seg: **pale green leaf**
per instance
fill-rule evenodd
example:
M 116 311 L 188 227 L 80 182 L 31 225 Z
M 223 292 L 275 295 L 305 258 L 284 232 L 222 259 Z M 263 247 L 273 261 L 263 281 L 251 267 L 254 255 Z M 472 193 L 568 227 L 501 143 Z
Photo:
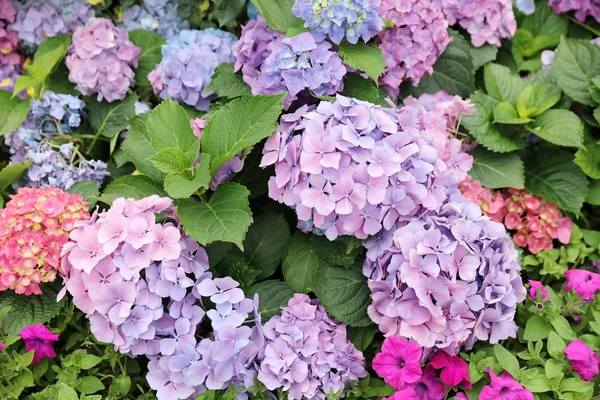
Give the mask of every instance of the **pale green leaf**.
M 149 113 L 146 125 L 149 140 L 156 152 L 166 148 L 177 148 L 194 159 L 199 155 L 200 143 L 196 140 L 190 124 L 190 119 L 184 108 L 169 98 L 157 106 Z
M 265 19 L 268 25 L 268 26 L 281 32 L 286 33 L 291 28 L 303 26 L 304 21 L 294 15 L 291 10 L 295 2 L 294 0 L 251 0 Z
M 354 44 L 352 44 L 346 41 L 339 44 L 339 51 L 344 63 L 365 73 L 378 84 L 378 79 L 383 75 L 385 68 L 385 61 L 382 50 L 375 46 L 371 46 L 361 42 Z
M 29 108 L 29 101 L 28 99 L 24 101 L 16 97 L 12 97 L 10 93 L 0 89 L 0 136 L 5 135 L 14 131 L 20 126 L 27 116 Z
M 5 190 L 13 183 L 19 180 L 25 173 L 28 169 L 31 164 L 30 159 L 26 162 L 22 162 L 12 163 L 3 168 L 0 172 L 0 192 Z
M 543 85 L 535 84 L 526 87 L 518 97 L 516 105 L 519 116 L 523 118 L 536 117 L 556 104 L 561 99 L 561 91 L 558 87 L 551 85 Z
M 201 163 L 194 168 L 194 177 L 189 177 L 186 175 L 167 175 L 164 182 L 164 186 L 165 190 L 171 198 L 180 199 L 190 197 L 197 190 L 201 188 L 208 188 L 210 183 L 209 164 L 210 166 L 210 155 L 204 154 L 201 159 Z
M 551 331 L 548 336 L 547 345 L 547 349 L 549 354 L 554 358 L 560 360 L 564 359 L 564 352 L 566 345 L 563 339 L 555 332 Z
M 518 113 L 514 106 L 510 103 L 506 101 L 501 101 L 494 106 L 493 113 L 493 122 L 503 124 L 510 124 L 521 125 L 532 121 L 532 119 L 519 117 Z
M 149 139 L 146 124 L 148 118 L 148 114 L 142 114 L 129 119 L 130 126 L 126 140 L 122 143 L 121 148 L 126 156 L 135 166 L 139 172 L 159 182 L 163 182 L 165 178 L 166 174 L 158 169 L 150 160 L 156 153 Z
M 518 75 L 512 73 L 509 68 L 502 65 L 492 63 L 484 66 L 484 80 L 486 89 L 488 95 L 500 101 L 506 101 L 514 105 L 526 85 Z
M 523 338 L 528 341 L 538 341 L 547 338 L 550 333 L 553 329 L 549 322 L 544 318 L 537 315 L 533 315 L 527 320 L 524 333 Z
M 510 351 L 506 349 L 500 344 L 496 344 L 494 347 L 494 353 L 498 362 L 503 369 L 508 372 L 514 377 L 518 379 L 520 370 L 519 363 L 517 359 Z
M 600 46 L 589 42 L 589 40 L 573 39 L 563 37 L 561 40 L 556 52 L 552 67 L 558 84 L 565 93 L 574 100 L 585 105 L 593 105 L 594 102 L 588 89 L 589 85 L 588 79 L 590 79 L 600 75 Z
M 583 124 L 576 114 L 567 110 L 563 110 L 553 109 L 548 111 L 537 117 L 533 123 L 526 126 L 529 131 L 549 142 L 559 146 L 574 147 L 583 147 Z
M 177 174 L 190 173 L 196 157 L 190 157 L 190 154 L 186 154 L 180 149 L 170 147 L 172 148 L 164 148 L 159 151 L 149 159 L 159 170 L 167 174 Z

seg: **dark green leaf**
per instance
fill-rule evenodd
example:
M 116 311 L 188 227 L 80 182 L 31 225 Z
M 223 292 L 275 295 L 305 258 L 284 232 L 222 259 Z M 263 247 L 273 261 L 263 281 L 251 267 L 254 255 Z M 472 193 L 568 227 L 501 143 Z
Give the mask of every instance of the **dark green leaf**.
M 580 148 L 575 155 L 574 163 L 578 165 L 586 175 L 593 179 L 600 179 L 600 146 L 593 137 L 587 137 L 584 142 L 584 147 Z
M 474 180 L 480 181 L 483 186 L 493 189 L 509 187 L 520 189 L 524 189 L 524 166 L 522 161 L 518 155 L 514 153 L 508 153 L 502 154 L 491 152 L 480 147 L 476 147 L 470 154 L 474 157 L 473 167 L 469 173 Z
M 241 288 L 246 293 L 255 282 L 256 282 L 257 278 L 261 271 L 254 268 L 242 255 L 228 254 L 216 265 L 215 269 L 220 277 L 230 277 L 240 283 Z
M 155 194 L 163 197 L 167 196 L 162 187 L 159 183 L 152 180 L 148 177 L 141 175 L 122 176 L 118 178 L 106 187 L 101 197 L 102 201 L 112 204 L 115 199 L 120 197 L 131 198 L 138 200 Z
M 474 67 L 476 71 L 477 70 L 484 65 L 494 61 L 496 59 L 498 52 L 498 47 L 494 45 L 487 44 L 477 48 L 471 47 L 470 49 Z
M 251 95 L 252 94 L 249 86 L 244 81 L 241 75 L 234 72 L 234 63 L 220 63 L 217 67 L 211 78 L 211 82 L 205 90 L 207 92 L 214 92 L 218 97 L 222 97 L 230 99 Z
M 311 237 L 301 232 L 296 232 L 289 241 L 283 259 L 282 267 L 284 277 L 287 283 L 298 293 L 308 293 L 314 290 L 319 270 L 324 263 L 317 255 L 311 245 Z
M 506 101 L 514 105 L 516 103 L 519 96 L 525 87 L 525 85 L 521 78 L 517 75 L 512 73 L 509 68 L 502 65 L 492 63 L 485 66 L 484 69 L 484 79 L 486 88 L 488 95 L 500 101 Z
M 128 96 L 122 101 L 109 103 L 104 101 L 99 103 L 95 98 L 86 98 L 89 121 L 95 133 L 108 138 L 112 138 L 128 127 L 128 118 L 135 116 L 135 104 L 139 98 L 135 92 Z
M 217 17 L 219 24 L 221 27 L 232 21 L 234 21 L 242 11 L 247 0 L 215 0 L 216 6 L 215 13 Z
M 311 238 L 311 246 L 317 255 L 324 260 L 337 265 L 349 268 L 356 264 L 357 261 L 361 262 L 362 258 L 361 253 L 363 248 L 359 240 L 353 237 L 347 236 L 342 237 L 335 241 L 329 241 L 326 237 L 313 235 Z M 355 246 L 358 242 L 359 246 Z
M 574 100 L 585 105 L 593 105 L 594 102 L 588 90 L 589 84 L 588 80 L 600 75 L 600 47 L 586 40 L 575 39 L 571 39 L 563 37 L 557 49 L 552 68 L 554 72 L 558 84 L 565 93 Z
M 162 58 L 161 47 L 166 42 L 163 38 L 156 34 L 147 30 L 142 29 L 138 29 L 128 32 L 129 38 L 137 47 L 141 48 L 141 53 L 138 62 L 138 67 L 136 70 L 135 75 L 136 85 L 144 87 L 150 87 L 151 85 L 147 77 L 150 72 L 155 69 L 156 65 L 160 63 Z
M 563 110 L 553 109 L 548 111 L 537 117 L 535 121 L 531 124 L 527 125 L 527 129 L 531 132 L 545 140 L 558 146 L 575 147 L 583 147 L 583 124 L 576 114 L 567 110 Z
M 344 91 L 341 93 L 345 96 L 372 103 L 377 105 L 379 98 L 379 90 L 373 82 L 364 78 L 357 73 L 349 73 L 345 75 L 344 82 Z
M 71 188 L 69 188 L 68 192 L 74 194 L 79 194 L 83 197 L 84 201 L 87 201 L 91 210 L 96 204 L 99 193 L 99 187 L 97 183 L 93 181 L 76 182 Z
M 587 194 L 585 201 L 590 204 L 595 205 L 600 205 L 600 180 L 591 180 L 590 182 L 589 191 Z
M 375 334 L 379 332 L 378 326 L 374 324 L 372 324 L 362 327 L 347 327 L 347 334 L 348 340 L 350 340 L 359 351 L 365 351 L 373 340 Z
M 261 282 L 255 285 L 250 289 L 249 294 L 251 295 L 255 293 L 259 295 L 259 311 L 261 315 L 263 323 L 269 320 L 274 315 L 279 315 L 281 312 L 280 308 L 288 304 L 289 299 L 293 297 L 294 291 L 287 283 L 275 280 L 270 280 Z
M 277 269 L 283 257 L 284 252 L 290 236 L 290 231 L 286 221 L 281 214 L 270 213 L 256 217 L 254 222 L 249 229 L 244 242 L 244 253 L 246 258 L 254 267 L 260 271 L 258 278 L 260 280 L 265 279 L 272 275 Z

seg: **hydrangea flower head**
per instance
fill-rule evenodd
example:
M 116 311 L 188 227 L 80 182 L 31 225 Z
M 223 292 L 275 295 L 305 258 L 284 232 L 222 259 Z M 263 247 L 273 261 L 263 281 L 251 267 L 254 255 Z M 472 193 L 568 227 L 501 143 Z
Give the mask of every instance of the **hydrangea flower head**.
M 381 246 L 368 254 L 362 270 L 368 278 L 373 301 L 368 310 L 371 319 L 378 324 L 381 331 L 387 336 L 395 335 L 407 338 L 428 349 L 436 348 L 454 356 L 462 346 L 469 350 L 477 340 L 484 340 L 494 343 L 516 335 L 517 329 L 514 319 L 517 304 L 525 300 L 526 292 L 521 279 L 517 251 L 502 225 L 482 216 L 478 206 L 466 200 L 456 192 L 438 212 L 427 212 L 394 231 L 387 248 Z
M 508 38 L 512 38 L 516 31 L 517 25 L 512 7 L 512 0 L 506 0 L 435 0 L 436 4 L 440 6 L 448 21 L 451 26 L 457 23 L 471 35 L 471 42 L 475 47 L 479 47 L 487 43 L 501 47 L 501 39 Z
M 467 176 L 463 182 L 461 182 L 459 187 L 464 197 L 469 200 L 479 205 L 483 214 L 489 217 L 492 221 L 499 222 L 503 222 L 504 216 L 506 215 L 505 204 L 505 200 L 501 191 L 495 191 L 485 187 L 478 181 L 473 180 L 471 176 Z
M 219 64 L 234 62 L 235 58 L 232 52 L 232 47 L 237 39 L 233 34 L 221 30 L 209 28 L 201 31 L 193 30 L 184 30 L 167 40 L 166 44 L 162 48 L 162 61 L 148 76 L 156 94 L 164 99 L 168 97 L 201 110 L 208 110 L 211 100 L 215 97 L 213 93 L 205 90 L 209 83 L 213 73 Z
M 78 28 L 73 35 L 72 42 L 66 60 L 66 64 L 69 70 L 69 79 L 83 95 L 87 96 L 97 94 L 98 101 L 105 99 L 109 102 L 124 99 L 134 82 L 134 72 L 132 68 L 137 68 L 141 49 L 137 47 L 129 40 L 127 31 L 118 28 L 109 20 L 102 18 L 90 18 L 85 25 Z
M 487 385 L 482 388 L 479 399 L 482 400 L 511 400 L 515 399 L 524 400 L 534 400 L 534 396 L 532 392 L 524 388 L 507 372 L 505 372 L 498 377 L 489 367 L 486 369 L 489 374 L 491 379 L 490 385 Z
M 304 26 L 323 40 L 326 36 L 338 45 L 344 38 L 351 43 L 357 43 L 360 37 L 367 42 L 381 31 L 384 25 L 383 21 L 379 16 L 381 0 L 296 0 L 291 12 L 305 21 Z
M 187 29 L 190 23 L 186 20 L 181 20 L 177 13 L 177 4 L 168 0 L 144 0 L 142 5 L 134 5 L 126 9 L 123 13 L 122 27 L 128 31 L 142 29 L 154 32 L 166 39 L 169 39 L 182 29 Z
M 19 335 L 25 344 L 25 350 L 28 352 L 34 350 L 34 355 L 31 364 L 36 364 L 44 358 L 55 358 L 56 354 L 52 343 L 59 340 L 59 334 L 54 334 L 42 324 L 30 326 L 24 327 L 22 331 Z
M 401 390 L 406 384 L 410 384 L 418 381 L 422 375 L 420 360 L 424 350 L 417 344 L 396 336 L 386 337 L 381 352 L 376 355 L 373 360 L 373 368 L 378 375 L 384 378 L 385 382 L 397 390 Z
M 68 240 L 68 236 L 77 221 L 89 219 L 88 204 L 82 201 L 81 196 L 67 193 L 53 188 L 43 189 L 21 188 L 16 195 L 11 195 L 11 199 L 0 212 L 0 291 L 13 290 L 18 294 L 41 294 L 40 284 L 54 281 L 60 264 L 61 250 Z
M 260 366 L 257 378 L 270 390 L 279 389 L 286 393 L 289 400 L 310 399 L 324 400 L 329 391 L 337 392 L 344 388 L 346 384 L 356 382 L 367 375 L 363 356 L 346 337 L 346 328 L 330 318 L 318 300 L 312 300 L 306 295 L 297 294 L 289 300 L 287 307 L 282 307 L 282 313 L 271 318 L 264 326 L 265 347 L 259 358 Z
M 16 19 L 11 28 L 18 33 L 20 39 L 24 41 L 30 47 L 38 45 L 47 38 L 69 33 L 74 31 L 88 20 L 94 16 L 94 10 L 86 0 L 27 0 L 18 7 Z
M 565 278 L 567 282 L 563 289 L 565 291 L 572 290 L 584 300 L 588 302 L 593 301 L 597 292 L 600 291 L 600 274 L 590 272 L 590 271 L 579 269 L 573 269 L 565 272 Z
M 361 239 L 377 234 L 383 229 L 390 230 L 396 223 L 409 220 L 423 209 L 438 210 L 446 197 L 446 185 L 460 177 L 464 178 L 471 165 L 471 157 L 460 152 L 460 141 L 448 138 L 444 123 L 444 138 L 435 139 L 436 129 L 422 129 L 418 112 L 411 107 L 405 107 L 399 110 L 390 109 L 338 95 L 337 100 L 330 102 L 323 101 L 316 108 L 303 106 L 294 113 L 283 116 L 278 131 L 267 140 L 263 152 L 262 166 L 275 164 L 275 176 L 269 180 L 269 196 L 273 199 L 295 208 L 302 230 L 325 234 L 331 241 L 340 235 L 352 235 Z
M 440 9 L 433 4 L 432 0 L 405 0 L 401 1 L 393 0 L 382 0 L 381 11 L 381 16 L 392 22 L 394 26 L 386 29 L 378 35 L 377 43 L 384 55 L 386 63 L 386 69 L 379 82 L 393 97 L 398 97 L 400 84 L 406 80 L 411 80 L 416 87 L 424 73 L 432 74 L 434 64 L 451 40 L 447 32 L 448 23 Z
M 578 373 L 582 379 L 591 382 L 595 380 L 599 372 L 600 364 L 600 359 L 597 353 L 591 349 L 581 340 L 574 340 L 566 346 L 564 353 L 568 360 L 569 360 L 574 371 Z
M 593 17 L 596 21 L 600 23 L 600 0 L 549 0 L 549 4 L 556 13 L 560 14 L 572 11 L 575 11 L 575 17 L 580 21 L 584 22 L 587 17 Z
M 17 32 L 13 30 L 11 24 L 14 23 L 16 15 L 16 10 L 10 0 L 0 0 L 0 54 L 7 54 L 13 51 L 17 46 L 19 38 Z

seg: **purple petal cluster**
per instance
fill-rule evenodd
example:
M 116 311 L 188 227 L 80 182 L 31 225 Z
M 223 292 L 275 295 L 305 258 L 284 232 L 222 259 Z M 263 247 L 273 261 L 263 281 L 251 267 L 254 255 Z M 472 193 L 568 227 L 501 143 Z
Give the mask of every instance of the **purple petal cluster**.
M 20 39 L 24 41 L 27 46 L 34 46 L 38 45 L 47 38 L 69 33 L 74 31 L 95 15 L 94 11 L 90 4 L 85 0 L 28 0 L 20 4 L 18 8 L 16 19 L 12 26 L 13 30 L 18 32 Z
M 318 38 L 322 40 L 328 37 L 333 42 L 339 45 L 344 38 L 349 42 L 355 44 L 361 37 L 366 43 L 384 28 L 384 22 L 379 16 L 381 0 L 296 0 L 291 12 L 305 21 L 304 26 L 309 29 Z
M 121 26 L 128 31 L 142 29 L 154 32 L 166 39 L 170 38 L 177 34 L 182 29 L 187 29 L 190 23 L 186 20 L 181 20 L 177 13 L 177 7 L 176 3 L 168 0 L 144 0 L 142 5 L 134 5 L 124 11 Z
M 572 11 L 575 11 L 575 17 L 580 21 L 584 22 L 588 16 L 593 17 L 596 21 L 600 23 L 600 0 L 549 0 L 549 4 L 555 12 L 560 14 Z
M 19 38 L 17 32 L 12 29 L 11 25 L 15 20 L 16 14 L 16 10 L 10 0 L 0 0 L 0 90 L 4 90 L 12 92 L 16 79 L 21 75 L 22 71 L 21 66 L 24 58 L 16 51 Z
M 275 175 L 269 179 L 269 197 L 296 209 L 301 230 L 324 233 L 331 241 L 340 235 L 352 235 L 360 239 L 377 234 L 383 229 L 390 230 L 398 223 L 409 220 L 426 210 L 437 210 L 445 203 L 447 184 L 457 184 L 459 176 L 464 178 L 471 165 L 471 157 L 461 153 L 460 141 L 446 138 L 448 131 L 444 128 L 444 140 L 436 139 L 437 132 L 423 128 L 429 113 L 420 114 L 412 108 L 390 109 L 338 95 L 337 100 L 332 102 L 322 102 L 316 107 L 303 106 L 292 114 L 283 115 L 278 131 L 268 139 L 263 150 L 262 166 L 275 165 Z
M 155 93 L 164 99 L 168 97 L 201 110 L 208 110 L 211 102 L 215 97 L 213 93 L 205 90 L 209 84 L 212 75 L 218 65 L 222 63 L 230 63 L 236 61 L 231 48 L 238 38 L 231 33 L 216 29 L 209 28 L 201 31 L 195 30 L 183 30 L 177 35 L 170 38 L 162 48 L 162 61 L 148 76 Z
M 372 295 L 372 302 L 368 310 L 369 315 L 386 336 L 401 336 L 412 340 L 427 349 L 440 349 L 450 354 L 457 354 L 463 345 L 469 350 L 477 340 L 484 340 L 493 343 L 515 336 L 518 328 L 514 321 L 517 304 L 525 300 L 526 294 L 519 272 L 518 254 L 503 225 L 492 221 L 482 215 L 479 207 L 455 192 L 439 212 L 428 212 L 413 220 L 393 232 L 386 246 L 379 246 L 379 251 L 369 254 L 363 266 L 363 272 L 369 279 L 369 285 Z
M 367 375 L 363 355 L 347 338 L 345 326 L 331 319 L 317 299 L 312 300 L 305 294 L 297 294 L 289 300 L 287 307 L 282 307 L 281 315 L 273 316 L 263 327 L 265 342 L 264 350 L 260 356 L 260 367 L 257 378 L 270 390 L 280 390 L 287 393 L 289 400 L 309 399 L 324 400 L 330 391 L 339 392 L 349 383 L 356 382 Z
M 398 97 L 400 84 L 405 80 L 411 80 L 416 87 L 424 73 L 433 74 L 433 65 L 444 51 L 451 40 L 447 32 L 448 24 L 441 10 L 433 4 L 433 0 L 382 0 L 381 16 L 392 22 L 394 26 L 386 29 L 378 35 L 377 42 L 385 57 L 386 67 L 384 74 L 379 80 L 381 85 L 394 97 Z
M 501 39 L 510 38 L 516 33 L 517 25 L 513 11 L 511 0 L 435 0 L 436 4 L 441 7 L 448 21 L 451 26 L 457 23 L 471 35 L 471 42 L 475 47 L 479 47 L 487 43 L 501 47 Z
M 76 84 L 76 88 L 85 96 L 96 94 L 98 101 L 105 99 L 109 102 L 124 99 L 134 82 L 134 72 L 132 67 L 137 68 L 138 60 L 141 50 L 128 39 L 127 31 L 118 28 L 109 20 L 102 18 L 92 18 L 83 26 L 78 28 L 73 35 L 72 42 L 66 60 L 66 64 L 69 70 L 69 80 Z

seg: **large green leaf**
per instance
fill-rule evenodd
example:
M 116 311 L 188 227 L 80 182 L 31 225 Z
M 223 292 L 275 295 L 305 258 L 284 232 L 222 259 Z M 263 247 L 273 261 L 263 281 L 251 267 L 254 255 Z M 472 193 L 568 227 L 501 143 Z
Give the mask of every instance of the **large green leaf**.
M 553 85 L 543 85 L 535 84 L 526 87 L 519 96 L 517 100 L 516 105 L 519 116 L 525 118 L 538 116 L 556 104 L 561 99 L 561 90 L 557 87 Z
M 149 139 L 146 125 L 149 114 L 142 114 L 129 119 L 130 126 L 126 140 L 122 143 L 121 148 L 128 159 L 133 162 L 138 171 L 156 181 L 161 182 L 165 179 L 166 174 L 158 169 L 149 159 L 156 154 Z
M 498 47 L 494 45 L 487 44 L 477 48 L 470 46 L 470 50 L 475 70 L 477 70 L 481 67 L 495 60 L 497 56 L 498 52 Z
M 526 126 L 529 131 L 549 142 L 559 146 L 574 147 L 583 147 L 583 125 L 580 119 L 572 111 L 555 109 L 549 110 L 537 117 L 533 123 Z
M 233 98 L 247 96 L 252 94 L 249 86 L 244 81 L 241 75 L 234 72 L 234 63 L 220 63 L 217 67 L 211 78 L 211 82 L 205 90 L 207 92 L 214 92 L 219 97 L 232 99 Z
M 385 68 L 385 61 L 382 50 L 376 46 L 371 46 L 361 42 L 354 44 L 352 44 L 344 40 L 339 46 L 339 51 L 344 63 L 365 73 L 377 83 L 380 76 L 383 75 Z
M 561 40 L 556 52 L 552 67 L 558 84 L 565 93 L 574 100 L 585 105 L 593 105 L 594 102 L 588 89 L 589 85 L 588 80 L 600 75 L 600 47 L 586 40 L 563 38 Z
M 260 271 L 252 266 L 242 255 L 233 253 L 224 256 L 214 268 L 219 277 L 230 277 L 239 283 L 241 288 L 246 293 L 256 281 Z
M 525 87 L 523 80 L 517 75 L 512 73 L 509 68 L 502 65 L 492 63 L 484 66 L 484 78 L 486 90 L 488 95 L 500 101 L 506 101 L 514 105 L 515 105 L 519 96 Z
M 195 159 L 199 153 L 200 143 L 196 140 L 190 124 L 190 119 L 184 108 L 170 99 L 167 99 L 154 108 L 148 117 L 146 127 L 149 140 L 152 146 L 157 153 L 163 149 L 170 148 L 176 148 L 185 154 L 190 155 L 190 159 Z
M 26 162 L 22 162 L 12 163 L 4 167 L 0 172 L 0 192 L 4 191 L 13 183 L 19 180 L 21 177 L 28 169 L 31 164 L 30 159 Z
M 303 27 L 304 21 L 294 15 L 291 10 L 296 0 L 251 0 L 254 5 L 256 6 L 267 22 L 268 26 L 281 32 L 286 33 L 291 28 Z
M 154 33 L 143 29 L 138 29 L 128 32 L 129 38 L 137 47 L 141 48 L 141 52 L 138 61 L 138 67 L 135 72 L 136 85 L 144 87 L 150 87 L 151 85 L 147 77 L 150 72 L 155 69 L 156 65 L 160 63 L 162 58 L 161 47 L 165 44 L 166 40 Z
M 480 181 L 483 186 L 494 189 L 509 187 L 520 189 L 524 189 L 524 166 L 522 161 L 518 155 L 514 153 L 505 153 L 503 154 L 491 152 L 480 147 L 476 147 L 470 154 L 474 157 L 473 167 L 469 173 L 474 180 Z
M 194 176 L 190 177 L 185 174 L 171 174 L 166 176 L 164 183 L 164 188 L 170 197 L 176 199 L 181 199 L 189 197 L 197 190 L 201 188 L 208 188 L 210 183 L 209 164 L 210 166 L 210 156 L 206 154 L 202 156 L 200 164 L 194 168 Z
M 200 203 L 190 199 L 181 201 L 178 205 L 177 213 L 181 219 L 185 232 L 191 237 L 203 245 L 218 241 L 233 243 L 243 250 L 243 243 L 248 229 L 252 221 L 252 215 L 248 202 L 249 191 L 244 186 L 234 183 L 226 183 L 219 186 L 207 203 Z
M 97 202 L 97 199 L 99 195 L 99 185 L 94 181 L 79 181 L 69 188 L 68 192 L 74 194 L 80 194 L 84 200 L 88 202 L 90 209 L 94 208 Z
M 296 292 L 303 293 L 308 293 L 314 290 L 317 279 L 317 275 L 321 266 L 325 264 L 317 255 L 311 245 L 311 237 L 301 232 L 296 232 L 289 241 L 283 259 L 282 269 L 285 280 Z
M 344 91 L 341 93 L 345 96 L 372 103 L 377 105 L 379 98 L 379 90 L 373 82 L 366 79 L 357 73 L 349 73 L 345 75 L 344 82 Z
M 290 237 L 290 231 L 287 223 L 281 214 L 270 213 L 256 217 L 254 222 L 249 229 L 244 242 L 244 254 L 246 258 L 260 273 L 257 279 L 264 279 L 272 275 L 277 269 L 283 257 L 286 246 Z
M 86 98 L 89 121 L 96 135 L 100 135 L 108 138 L 112 138 L 128 127 L 128 118 L 135 116 L 135 104 L 139 98 L 136 93 L 132 93 L 122 101 L 109 103 L 104 101 L 99 103 L 95 98 Z
M 0 89 L 0 136 L 8 134 L 12 132 L 18 128 L 26 118 L 29 110 L 29 99 L 24 101 L 17 97 L 12 97 L 10 93 Z
M 110 204 L 117 198 L 122 197 L 126 198 L 141 199 L 155 194 L 163 197 L 167 196 L 161 185 L 146 176 L 140 175 L 130 175 L 120 177 L 108 185 L 101 196 L 101 200 Z
M 290 298 L 294 297 L 294 291 L 287 283 L 276 280 L 270 280 L 261 282 L 253 286 L 249 291 L 249 295 L 258 294 L 259 296 L 259 312 L 260 312 L 263 324 L 269 320 L 272 316 L 281 314 L 281 307 L 286 306 Z
M 556 14 L 545 0 L 538 0 L 536 3 L 535 12 L 531 15 L 524 17 L 521 23 L 521 27 L 528 30 L 535 36 L 546 36 L 555 39 L 555 45 L 558 44 L 561 36 L 567 34 L 569 24 L 568 20 L 565 16 Z
M 585 201 L 590 204 L 600 206 L 600 180 L 591 180 L 588 193 L 587 194 Z
M 510 351 L 506 349 L 500 344 L 496 344 L 494 347 L 494 353 L 498 362 L 504 370 L 508 371 L 513 377 L 518 377 L 520 369 L 518 360 Z
M 347 334 L 348 340 L 350 340 L 359 351 L 365 351 L 373 340 L 375 334 L 379 332 L 378 326 L 374 324 L 372 324 L 362 327 L 347 327 Z
M 593 179 L 600 179 L 600 147 L 595 138 L 587 137 L 584 142 L 584 147 L 579 149 L 575 155 L 574 161 L 584 172 L 588 176 Z

